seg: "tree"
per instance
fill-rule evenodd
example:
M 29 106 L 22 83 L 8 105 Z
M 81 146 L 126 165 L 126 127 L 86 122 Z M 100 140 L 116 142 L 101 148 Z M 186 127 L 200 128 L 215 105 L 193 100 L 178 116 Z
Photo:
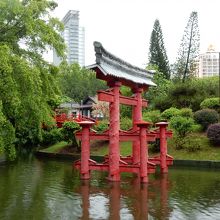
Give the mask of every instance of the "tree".
M 94 72 L 83 67 L 81 68 L 78 63 L 74 63 L 70 65 L 69 65 L 65 63 L 61 63 L 60 68 L 60 76 L 59 74 L 60 80 L 59 79 L 60 85 L 60 87 L 64 95 L 65 95 L 73 99 L 74 101 L 79 102 L 84 99 L 88 96 L 92 96 L 96 95 L 96 91 L 102 89 L 106 88 L 105 84 L 103 81 L 96 79 L 96 76 Z
M 1 44 L 7 44 L 14 53 L 23 57 L 35 63 L 40 60 L 40 61 L 44 62 L 42 55 L 48 48 L 55 48 L 58 55 L 64 58 L 64 51 L 65 45 L 63 40 L 59 32 L 63 30 L 63 26 L 61 22 L 57 19 L 50 16 L 49 12 L 53 10 L 57 7 L 57 3 L 52 0 L 6 0 L 0 2 L 0 40 Z
M 149 64 L 158 66 L 158 71 L 164 74 L 164 75 L 166 79 L 170 79 L 170 70 L 169 63 L 164 44 L 163 36 L 161 27 L 158 19 L 156 19 L 154 23 L 153 30 L 151 34 L 150 44 L 149 53 Z
M 53 1 L 43 0 L 6 0 L 0 2 L 0 101 L 1 105 L 0 112 L 0 120 L 4 125 L 4 129 L 0 128 L 0 150 L 6 153 L 8 158 L 13 159 L 15 155 L 14 146 L 19 147 L 37 145 L 41 138 L 42 124 L 52 123 L 53 120 L 52 115 L 51 100 L 57 99 L 60 92 L 57 84 L 55 67 L 54 68 L 44 60 L 42 54 L 49 48 L 54 47 L 62 57 L 64 53 L 64 44 L 59 32 L 62 28 L 62 24 L 56 19 L 50 17 L 49 12 L 55 8 L 57 4 Z
M 199 29 L 198 24 L 198 17 L 197 12 L 193 11 L 191 14 L 186 27 L 184 33 L 180 47 L 178 54 L 177 61 L 175 67 L 175 76 L 179 79 L 181 79 L 183 83 L 184 82 L 189 78 L 195 75 L 195 72 L 197 68 L 198 63 L 197 61 L 199 53 L 200 39 Z

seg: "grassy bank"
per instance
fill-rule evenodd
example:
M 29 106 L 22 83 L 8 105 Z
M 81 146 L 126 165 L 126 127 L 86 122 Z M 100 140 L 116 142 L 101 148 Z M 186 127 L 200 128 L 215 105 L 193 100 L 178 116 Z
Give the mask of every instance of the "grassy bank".
M 220 161 L 220 146 L 216 147 L 212 146 L 209 142 L 209 141 L 205 135 L 206 134 L 202 134 L 196 133 L 198 134 L 194 134 L 190 137 L 193 142 L 191 147 L 193 146 L 193 143 L 200 147 L 197 151 L 192 151 L 193 148 L 189 148 L 181 149 L 177 150 L 176 147 L 174 139 L 169 139 L 168 144 L 168 154 L 173 155 L 174 159 L 193 160 L 207 160 Z M 103 141 L 93 141 L 91 144 L 91 155 L 96 156 L 103 156 L 107 154 L 108 154 L 108 143 Z M 60 142 L 47 148 L 42 150 L 43 152 L 57 153 L 68 146 L 67 142 Z M 132 143 L 130 142 L 121 142 L 120 145 L 120 152 L 122 156 L 130 155 L 132 151 Z M 158 154 L 149 150 L 149 155 L 154 156 L 152 155 Z
M 47 148 L 45 148 L 41 150 L 42 152 L 53 153 L 57 153 L 65 147 L 66 147 L 68 143 L 64 141 L 62 141 L 57 143 L 53 145 L 52 145 Z

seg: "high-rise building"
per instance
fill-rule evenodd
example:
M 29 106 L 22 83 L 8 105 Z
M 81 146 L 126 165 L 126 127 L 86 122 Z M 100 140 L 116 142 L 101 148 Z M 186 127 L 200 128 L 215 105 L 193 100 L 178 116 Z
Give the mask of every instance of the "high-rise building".
M 208 48 L 207 52 L 203 54 L 200 54 L 199 59 L 199 77 L 217 76 L 219 73 L 219 55 L 220 53 L 215 51 L 215 49 L 213 45 L 210 45 Z
M 62 34 L 63 37 L 67 48 L 66 51 L 67 62 L 70 64 L 76 62 L 80 64 L 80 66 L 84 66 L 85 64 L 85 32 L 84 28 L 79 26 L 79 11 L 71 10 L 64 16 L 64 17 L 62 21 L 64 25 L 64 30 Z M 53 61 L 54 65 L 58 65 L 61 61 L 60 57 L 59 59 L 54 49 L 53 57 Z

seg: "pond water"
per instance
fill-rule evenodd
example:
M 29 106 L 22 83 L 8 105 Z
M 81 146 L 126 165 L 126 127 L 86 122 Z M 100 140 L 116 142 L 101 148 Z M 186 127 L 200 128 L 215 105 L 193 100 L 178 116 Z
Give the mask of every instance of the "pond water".
M 144 185 L 140 184 L 136 178 L 130 174 L 123 174 L 122 179 L 120 183 L 109 183 L 106 179 L 106 173 L 96 172 L 92 172 L 92 177 L 90 181 L 80 181 L 78 171 L 73 170 L 70 162 L 55 161 L 31 158 L 8 165 L 0 165 L 0 220 L 13 220 L 20 219 L 24 220 L 59 219 L 70 220 L 81 219 L 85 220 L 90 219 L 112 219 L 116 220 L 123 219 L 127 220 L 134 219 L 140 220 L 145 219 L 184 219 L 194 220 L 215 219 L 220 219 L 220 170 L 198 170 L 178 168 L 179 169 L 171 168 L 168 175 L 151 174 L 149 183 Z

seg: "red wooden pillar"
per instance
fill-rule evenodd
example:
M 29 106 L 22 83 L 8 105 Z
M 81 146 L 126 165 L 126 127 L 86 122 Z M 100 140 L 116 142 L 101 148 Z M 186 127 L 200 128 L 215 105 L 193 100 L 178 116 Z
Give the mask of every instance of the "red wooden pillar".
M 89 161 L 90 157 L 90 139 L 89 134 L 90 128 L 94 123 L 95 122 L 87 121 L 81 121 L 83 122 L 79 122 L 79 123 L 82 128 L 82 132 L 81 147 L 81 165 L 80 167 L 81 179 L 89 179 L 90 177 Z
M 148 168 L 147 164 L 148 160 L 148 152 L 147 135 L 147 129 L 151 123 L 142 121 L 141 122 L 137 122 L 137 126 L 140 127 L 140 174 L 141 182 L 143 183 L 147 183 L 148 181 Z
M 135 88 L 137 89 L 133 89 L 133 91 L 137 100 L 137 105 L 135 106 L 133 106 L 132 113 L 133 129 L 138 129 L 136 122 L 141 121 L 142 119 L 142 95 L 143 89 L 141 88 Z M 140 141 L 133 141 L 132 148 L 132 152 L 133 164 L 136 164 L 140 163 Z
M 119 167 L 120 155 L 119 139 L 120 121 L 120 108 L 119 95 L 121 83 L 116 81 L 117 82 L 109 83 L 109 86 L 111 86 L 113 93 L 113 102 L 111 102 L 109 107 L 110 109 L 110 116 L 109 135 L 109 177 L 108 177 L 110 181 L 120 181 L 120 171 Z
M 90 206 L 89 197 L 89 189 L 90 185 L 89 184 L 89 180 L 83 180 L 83 182 L 81 184 L 80 188 L 82 199 L 82 215 L 81 219 L 83 220 L 85 219 L 89 219 L 89 210 Z
M 141 185 L 140 194 L 140 211 L 141 209 L 140 214 L 140 220 L 145 220 L 143 219 L 147 220 L 148 218 L 148 186 L 147 184 L 143 184 Z
M 166 122 L 160 122 L 155 124 L 157 125 L 155 126 L 158 126 L 160 130 L 160 159 L 161 173 L 168 173 L 168 167 L 166 159 L 167 157 L 167 147 L 166 132 L 166 128 L 168 125 L 168 123 Z
M 120 188 L 120 183 L 118 182 L 112 182 L 110 187 L 109 198 L 109 213 L 110 211 L 109 219 L 120 220 L 120 195 L 121 197 Z

